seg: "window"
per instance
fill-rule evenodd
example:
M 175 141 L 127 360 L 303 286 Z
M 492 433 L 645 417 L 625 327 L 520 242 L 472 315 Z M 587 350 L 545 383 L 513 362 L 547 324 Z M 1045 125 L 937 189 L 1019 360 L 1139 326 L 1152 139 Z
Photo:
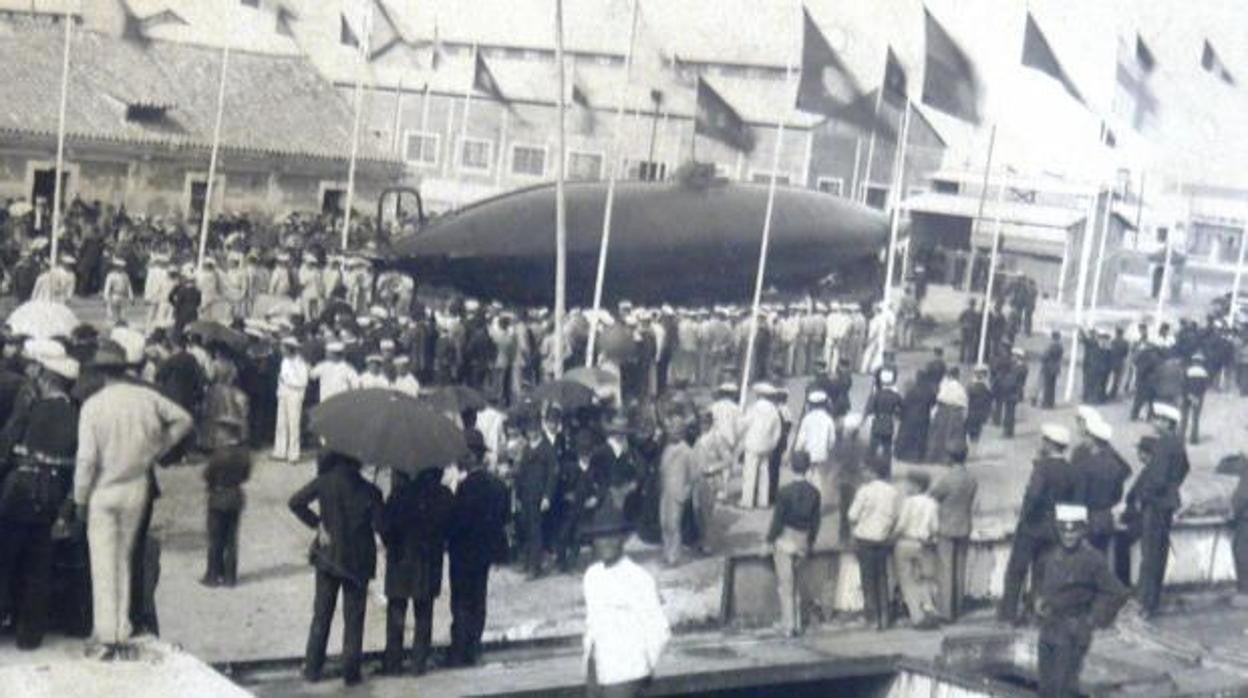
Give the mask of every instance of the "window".
M 426 166 L 436 166 L 438 162 L 439 138 L 438 134 L 409 131 L 406 135 L 406 146 L 404 152 L 404 157 L 407 162 L 414 164 Z
M 630 159 L 626 158 L 622 160 L 623 178 L 628 179 L 635 179 L 645 181 L 660 181 L 666 179 L 667 167 L 666 162 Z
M 544 146 L 540 147 L 520 145 L 514 145 L 512 155 L 512 172 L 515 174 L 536 177 L 541 177 L 545 175 L 546 157 L 546 150 Z
M 751 181 L 755 183 L 770 184 L 771 178 L 771 173 L 763 171 L 753 171 L 751 174 Z M 790 176 L 786 174 L 777 174 L 775 182 L 779 185 L 788 185 L 790 182 Z
M 464 169 L 473 171 L 488 172 L 491 168 L 493 142 L 485 139 L 465 138 L 461 142 L 461 153 L 460 164 Z
M 602 177 L 603 155 L 596 153 L 570 151 L 568 158 L 568 180 L 598 180 Z
M 867 187 L 867 192 L 866 201 L 867 205 L 877 209 L 884 210 L 887 204 L 889 193 L 889 187 L 870 184 Z
M 821 192 L 838 196 L 844 196 L 844 182 L 843 178 L 835 177 L 818 177 L 817 182 L 817 189 Z
M 198 223 L 205 211 L 207 199 L 207 183 L 208 179 L 206 173 L 186 173 L 184 193 L 185 209 L 187 213 L 187 218 Z M 225 179 L 223 175 L 217 175 L 213 186 L 211 208 L 219 211 L 224 197 Z

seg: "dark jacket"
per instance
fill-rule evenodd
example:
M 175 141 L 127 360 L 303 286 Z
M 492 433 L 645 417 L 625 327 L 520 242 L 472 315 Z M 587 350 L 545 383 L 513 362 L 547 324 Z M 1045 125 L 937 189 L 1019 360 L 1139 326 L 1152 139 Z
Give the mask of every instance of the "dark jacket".
M 440 482 L 441 470 L 428 468 L 414 479 L 397 487 L 385 504 L 382 536 L 386 546 L 387 565 L 384 594 L 389 598 L 434 599 L 440 594 L 443 569 L 446 530 L 455 502 L 455 495 Z
M 1086 498 L 1086 479 L 1065 458 L 1050 456 L 1038 457 L 1034 462 L 1031 476 L 1025 491 L 1016 532 L 1050 540 L 1055 534 L 1054 522 L 1055 508 L 1057 503 L 1083 504 Z
M 1181 504 L 1179 491 L 1190 469 L 1184 445 L 1181 438 L 1173 434 L 1166 434 L 1157 438 L 1152 454 L 1148 459 L 1129 492 L 1127 500 L 1130 505 L 1150 506 L 1169 511 L 1177 510 Z
M 549 499 L 553 505 L 559 478 L 559 462 L 555 445 L 544 434 L 537 445 L 526 450 L 518 465 L 514 479 L 517 499 L 524 507 L 538 506 L 543 498 Z
M 376 546 L 374 534 L 383 530 L 383 505 L 380 491 L 361 477 L 358 468 L 339 464 L 314 479 L 291 496 L 289 506 L 292 512 L 310 528 L 323 528 L 329 536 L 328 542 L 314 541 L 310 553 L 310 562 L 319 569 L 362 585 L 374 578 L 376 567 Z M 319 512 L 313 512 L 309 506 L 313 501 L 317 502 Z
M 459 485 L 447 528 L 448 552 L 454 564 L 482 567 L 505 560 L 507 552 L 507 542 L 505 528 L 509 513 L 509 499 L 505 484 L 495 476 L 482 469 L 472 470 Z
M 872 394 L 864 410 L 864 414 L 872 419 L 871 436 L 892 437 L 895 431 L 895 422 L 901 415 L 903 403 L 902 396 L 894 389 L 890 387 L 879 389 Z
M 1113 520 L 1112 509 L 1121 501 L 1125 488 L 1125 483 L 1132 473 L 1130 466 L 1111 446 L 1084 446 L 1077 447 L 1070 458 L 1076 471 L 1082 473 L 1086 481 L 1085 502 L 1089 512 L 1089 533 L 1093 535 L 1107 535 L 1113 531 Z
M 198 408 L 205 394 L 207 381 L 203 369 L 197 360 L 188 351 L 179 351 L 166 359 L 156 373 L 155 380 L 162 394 L 177 403 L 193 415 L 197 414 Z

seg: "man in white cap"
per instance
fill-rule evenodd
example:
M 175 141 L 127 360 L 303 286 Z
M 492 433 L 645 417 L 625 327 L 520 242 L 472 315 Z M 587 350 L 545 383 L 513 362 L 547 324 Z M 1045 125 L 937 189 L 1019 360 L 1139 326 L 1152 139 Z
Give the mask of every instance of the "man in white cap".
M 810 473 L 806 476 L 818 490 L 822 497 L 830 499 L 831 494 L 830 488 L 824 480 L 831 475 L 830 455 L 835 444 L 837 428 L 834 420 L 830 413 L 827 393 L 821 390 L 814 390 L 807 395 L 807 408 L 798 426 L 794 443 L 794 451 L 806 453 L 809 458 Z
M 395 374 L 393 385 L 395 389 L 414 398 L 419 397 L 421 385 L 418 379 L 411 370 L 411 359 L 406 353 L 396 356 L 393 363 Z M 481 427 L 480 420 L 477 426 Z
M 359 377 L 355 370 L 343 357 L 345 346 L 341 341 L 331 341 L 325 345 L 325 358 L 310 371 L 310 379 L 319 381 L 319 402 L 324 402 L 335 395 L 358 387 Z
M 1003 595 L 997 613 L 998 620 L 1007 623 L 1020 622 L 1019 606 L 1024 584 L 1030 570 L 1035 580 L 1034 568 L 1041 555 L 1054 543 L 1054 508 L 1058 503 L 1082 504 L 1085 497 L 1085 484 L 1070 464 L 1067 454 L 1071 441 L 1070 431 L 1065 426 L 1049 423 L 1042 426 L 1042 439 L 1039 453 L 1033 463 L 1032 473 L 1026 488 L 1005 572 Z M 1033 593 L 1037 585 L 1033 580 Z
M 302 355 L 299 342 L 294 336 L 288 336 L 281 341 L 282 353 L 277 391 L 277 413 L 273 459 L 278 460 L 286 460 L 292 464 L 297 463 L 300 457 L 302 408 L 310 371 L 306 362 Z
M 1158 402 L 1153 405 L 1153 420 L 1156 425 L 1156 435 L 1141 440 L 1140 449 L 1145 464 L 1127 495 L 1127 509 L 1138 512 L 1140 524 L 1140 561 L 1136 589 L 1143 616 L 1148 617 L 1154 614 L 1160 605 L 1160 598 L 1170 545 L 1170 529 L 1174 514 L 1180 505 L 1180 489 L 1190 469 L 1183 440 L 1178 431 L 1181 415 L 1179 409 L 1171 404 Z
M 1088 406 L 1081 406 L 1079 420 L 1084 438 L 1071 452 L 1071 463 L 1075 470 L 1085 481 L 1085 503 L 1089 512 L 1087 539 L 1092 546 L 1107 554 L 1115 529 L 1113 511 L 1123 497 L 1126 480 L 1131 476 L 1131 468 L 1112 446 L 1113 429 L 1095 409 Z
M 1067 698 L 1079 695 L 1079 677 L 1084 659 L 1091 643 L 1093 627 L 1108 627 L 1129 595 L 1127 590 L 1109 569 L 1102 554 L 1083 542 L 1088 518 L 1087 509 L 1081 505 L 1059 504 L 1054 512 L 1058 545 L 1050 549 L 1039 562 L 1036 586 L 1038 591 L 1037 614 L 1039 618 L 1038 659 L 1039 695 L 1045 698 Z
M 375 353 L 367 356 L 365 360 L 365 371 L 360 377 L 359 386 L 366 389 L 371 388 L 389 389 L 393 387 L 393 383 L 384 372 L 384 360 L 381 354 Z
M 769 482 L 767 468 L 772 453 L 782 436 L 782 418 L 775 401 L 777 393 L 776 389 L 765 381 L 754 385 L 755 400 L 742 415 L 740 429 L 743 470 L 741 504 L 743 508 L 767 507 L 770 501 Z

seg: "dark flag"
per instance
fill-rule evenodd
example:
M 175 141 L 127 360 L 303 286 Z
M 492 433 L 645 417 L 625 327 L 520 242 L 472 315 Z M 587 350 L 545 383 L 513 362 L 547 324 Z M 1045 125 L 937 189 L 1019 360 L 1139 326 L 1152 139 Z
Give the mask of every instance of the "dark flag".
M 1155 59 L 1137 35 L 1134 47 L 1124 41 L 1120 41 L 1118 59 L 1116 69 L 1116 90 L 1114 102 L 1115 114 L 1130 123 L 1136 131 L 1143 131 L 1155 120 L 1159 109 L 1159 104 L 1149 83 L 1150 72 L 1155 66 Z
M 150 42 L 144 31 L 144 22 L 131 9 L 127 0 L 114 0 L 122 18 L 121 35 L 122 39 L 145 49 Z
M 1201 65 L 1203 69 L 1220 79 L 1227 84 L 1234 86 L 1236 82 L 1234 78 L 1213 48 L 1210 42 L 1206 39 L 1203 45 L 1201 61 Z
M 585 133 L 592 134 L 596 131 L 597 123 L 596 115 L 590 100 L 589 92 L 580 73 L 574 70 L 572 80 L 571 103 L 578 108 L 581 116 L 582 129 Z
M 890 46 L 887 50 L 883 87 L 883 95 L 886 100 L 896 104 L 904 104 L 908 94 L 908 79 L 904 69 Z
M 368 61 L 375 61 L 395 46 L 406 42 L 406 41 L 396 22 L 383 2 L 375 2 L 374 7 L 380 18 L 380 22 L 374 22 L 369 39 L 369 50 Z
M 340 42 L 341 44 L 357 48 L 360 46 L 359 38 L 350 25 L 345 15 L 340 14 Z
M 1156 61 L 1152 52 L 1137 33 L 1135 50 L 1136 56 L 1136 60 L 1142 71 L 1146 74 L 1152 73 L 1156 65 Z
M 982 87 L 975 67 L 962 49 L 925 7 L 925 33 L 926 55 L 922 97 L 922 103 L 960 119 L 976 124 L 981 123 L 980 103 L 982 96 Z
M 1063 68 L 1051 46 L 1032 15 L 1027 13 L 1022 59 L 1023 65 L 1037 70 L 1046 74 L 1060 83 L 1073 98 L 1082 104 L 1086 104 L 1084 99 Z
M 796 102 L 797 109 L 805 112 L 819 114 L 858 125 L 867 129 L 875 129 L 879 132 L 886 132 L 889 139 L 893 135 L 891 125 L 877 121 L 864 92 L 813 20 L 808 10 L 804 9 L 802 63 Z
M 476 50 L 473 83 L 472 87 L 488 96 L 506 107 L 510 110 L 512 107 L 511 103 L 503 93 L 497 81 L 480 52 Z
M 298 18 L 294 12 L 284 3 L 277 6 L 276 17 L 276 32 L 281 35 L 293 38 L 295 38 L 294 25 Z
M 1103 144 L 1110 148 L 1116 148 L 1117 143 L 1115 134 L 1109 125 L 1103 120 L 1100 127 L 1101 132 L 1100 136 Z
M 695 123 L 695 133 L 717 140 L 739 151 L 750 153 L 755 145 L 755 138 L 752 129 L 728 102 L 703 79 L 697 79 L 696 96 L 697 105 Z

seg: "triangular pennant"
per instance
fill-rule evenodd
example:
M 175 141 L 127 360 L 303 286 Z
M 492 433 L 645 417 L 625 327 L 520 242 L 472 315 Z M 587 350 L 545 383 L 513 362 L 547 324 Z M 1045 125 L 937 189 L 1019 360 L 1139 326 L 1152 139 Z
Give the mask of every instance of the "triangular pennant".
M 1075 100 L 1082 104 L 1086 104 L 1084 99 L 1063 68 L 1049 42 L 1032 15 L 1027 13 L 1022 59 L 1023 65 L 1037 70 L 1049 76 L 1060 83 Z
M 358 48 L 360 44 L 358 36 L 351 26 L 344 14 L 340 14 L 340 44 Z
M 752 129 L 732 106 L 704 79 L 698 78 L 696 87 L 697 105 L 695 124 L 695 133 L 717 140 L 741 152 L 748 153 L 752 151 L 755 145 L 755 137 Z
M 1202 68 L 1220 79 L 1225 83 L 1234 86 L 1236 82 L 1233 76 L 1223 62 L 1210 43 L 1206 38 L 1203 45 L 1201 61 Z
M 884 98 L 895 104 L 904 104 L 908 94 L 908 79 L 905 71 L 890 45 L 886 54 L 886 63 L 883 84 Z

